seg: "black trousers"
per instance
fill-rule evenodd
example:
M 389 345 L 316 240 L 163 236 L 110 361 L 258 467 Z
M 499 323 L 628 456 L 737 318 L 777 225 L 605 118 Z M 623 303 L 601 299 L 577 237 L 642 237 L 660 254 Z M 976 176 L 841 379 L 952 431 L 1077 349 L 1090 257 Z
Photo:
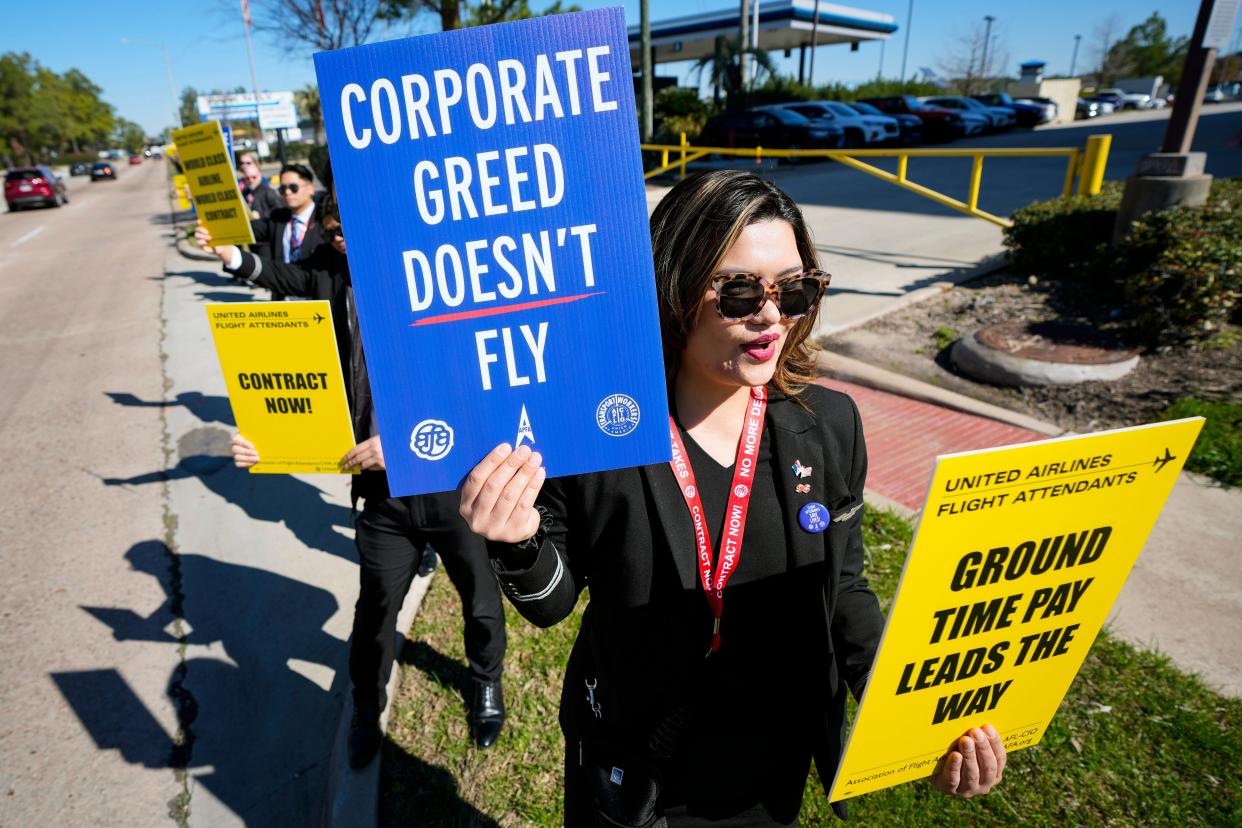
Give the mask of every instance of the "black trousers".
M 355 613 L 350 653 L 350 671 L 356 708 L 377 711 L 387 704 L 385 686 L 394 662 L 396 618 L 419 565 L 425 544 L 431 544 L 462 599 L 465 649 L 472 677 L 477 681 L 492 681 L 500 679 L 506 645 L 502 597 L 482 539 L 470 531 L 458 512 L 459 494 L 452 492 L 398 498 L 368 498 L 356 524 L 356 541 L 360 562 L 360 590 Z

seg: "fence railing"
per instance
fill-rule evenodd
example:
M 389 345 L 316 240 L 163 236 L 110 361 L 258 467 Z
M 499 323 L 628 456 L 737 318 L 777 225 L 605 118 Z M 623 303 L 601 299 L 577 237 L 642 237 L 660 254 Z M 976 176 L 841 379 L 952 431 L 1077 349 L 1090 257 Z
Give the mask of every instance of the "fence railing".
M 1085 147 L 1015 148 L 908 149 L 904 148 L 834 150 L 781 149 L 693 146 L 682 132 L 679 145 L 641 144 L 643 151 L 660 153 L 660 165 L 645 173 L 646 180 L 678 168 L 680 177 L 684 179 L 687 164 L 709 155 L 723 155 L 754 159 L 759 162 L 766 158 L 826 158 L 898 186 L 943 205 L 1004 227 L 1013 226 L 1010 220 L 978 208 L 984 160 L 988 158 L 1037 157 L 1063 157 L 1067 158 L 1062 190 L 1063 197 L 1074 194 L 1095 195 L 1100 191 L 1111 143 L 1111 134 L 1089 136 Z M 966 202 L 910 180 L 909 175 L 909 158 L 954 158 L 972 158 Z M 862 158 L 897 158 L 897 171 L 893 173 L 859 159 Z

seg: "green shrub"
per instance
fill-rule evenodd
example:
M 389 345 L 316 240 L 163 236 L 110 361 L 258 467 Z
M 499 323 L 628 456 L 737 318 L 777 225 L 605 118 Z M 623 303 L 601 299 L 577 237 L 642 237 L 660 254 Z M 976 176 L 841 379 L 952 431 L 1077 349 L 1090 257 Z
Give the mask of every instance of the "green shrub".
M 1186 464 L 1186 468 L 1205 474 L 1230 485 L 1242 485 L 1242 405 L 1225 401 L 1213 402 L 1183 397 L 1163 411 L 1162 419 L 1171 420 L 1197 416 L 1205 417 L 1206 421 Z
M 697 89 L 682 87 L 668 87 L 656 94 L 653 107 L 656 126 L 653 141 L 659 144 L 678 144 L 683 131 L 691 144 L 698 137 L 709 116 L 709 104 L 700 98 Z
M 1242 302 L 1242 216 L 1229 201 L 1242 193 L 1232 181 L 1226 191 L 1201 208 L 1178 207 L 1144 216 L 1133 224 L 1129 237 L 1117 250 L 1117 276 L 1136 327 L 1147 341 L 1158 344 L 1199 343 L 1215 335 L 1225 323 L 1238 317 Z
M 1004 244 L 1014 268 L 1022 274 L 1050 275 L 1054 277 L 1111 281 L 1108 265 L 1109 246 L 1122 189 L 1118 182 L 1106 182 L 1098 196 L 1061 197 L 1033 203 L 1015 212 L 1012 217 L 1013 226 L 1004 230 Z
M 932 335 L 935 341 L 938 350 L 944 349 L 960 338 L 960 334 L 955 330 L 946 326 L 941 326 L 934 331 Z

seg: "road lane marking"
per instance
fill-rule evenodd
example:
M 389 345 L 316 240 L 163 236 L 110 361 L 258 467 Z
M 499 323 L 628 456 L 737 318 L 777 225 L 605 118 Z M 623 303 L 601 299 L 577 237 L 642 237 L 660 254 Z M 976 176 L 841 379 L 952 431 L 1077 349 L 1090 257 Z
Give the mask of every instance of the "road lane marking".
M 13 242 L 10 246 L 11 248 L 15 248 L 34 238 L 42 232 L 45 227 L 41 225 L 30 231 Z

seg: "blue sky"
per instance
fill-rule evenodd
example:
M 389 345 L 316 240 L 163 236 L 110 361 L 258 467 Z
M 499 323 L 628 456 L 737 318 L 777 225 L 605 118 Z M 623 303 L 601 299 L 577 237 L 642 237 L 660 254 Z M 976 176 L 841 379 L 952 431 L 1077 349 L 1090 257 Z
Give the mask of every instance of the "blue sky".
M 159 48 L 141 43 L 122 44 L 123 37 L 167 45 L 177 88 L 193 86 L 201 91 L 251 85 L 238 3 L 221 0 L 163 0 L 159 3 L 121 4 L 101 14 L 99 4 L 78 0 L 49 3 L 4 3 L 4 25 L 0 33 L 0 52 L 28 50 L 37 61 L 57 71 L 78 67 L 104 89 L 103 96 L 124 116 L 155 132 L 172 121 L 172 105 L 164 62 Z M 1140 3 L 1129 0 L 1041 0 L 1035 3 L 992 0 L 914 0 L 913 24 L 910 28 L 908 75 L 921 66 L 937 67 L 953 43 L 988 13 L 997 17 L 993 32 L 1014 73 L 1019 61 L 1045 59 L 1051 72 L 1068 72 L 1075 33 L 1084 36 L 1078 59 L 1079 72 L 1092 60 L 1094 31 L 1108 16 L 1116 14 L 1122 33 L 1156 10 L 1168 20 L 1172 34 L 1189 35 L 1199 3 L 1193 1 Z M 256 31 L 254 45 L 259 86 L 269 90 L 296 89 L 314 81 L 314 72 L 308 51 Z M 869 42 L 853 53 L 845 46 L 822 46 L 816 58 L 816 81 L 858 82 L 875 76 L 880 67 L 881 45 Z M 844 5 L 891 14 L 900 28 L 884 49 L 884 75 L 897 75 L 907 34 L 908 0 L 845 0 Z M 726 0 L 649 0 L 652 20 L 739 6 Z M 429 16 L 388 30 L 389 36 L 436 30 L 438 21 Z M 659 74 L 677 74 L 687 83 L 688 64 L 661 64 Z M 575 0 L 583 9 L 615 5 L 615 0 Z M 638 22 L 638 0 L 624 3 L 629 23 Z M 796 73 L 796 60 L 786 70 Z

